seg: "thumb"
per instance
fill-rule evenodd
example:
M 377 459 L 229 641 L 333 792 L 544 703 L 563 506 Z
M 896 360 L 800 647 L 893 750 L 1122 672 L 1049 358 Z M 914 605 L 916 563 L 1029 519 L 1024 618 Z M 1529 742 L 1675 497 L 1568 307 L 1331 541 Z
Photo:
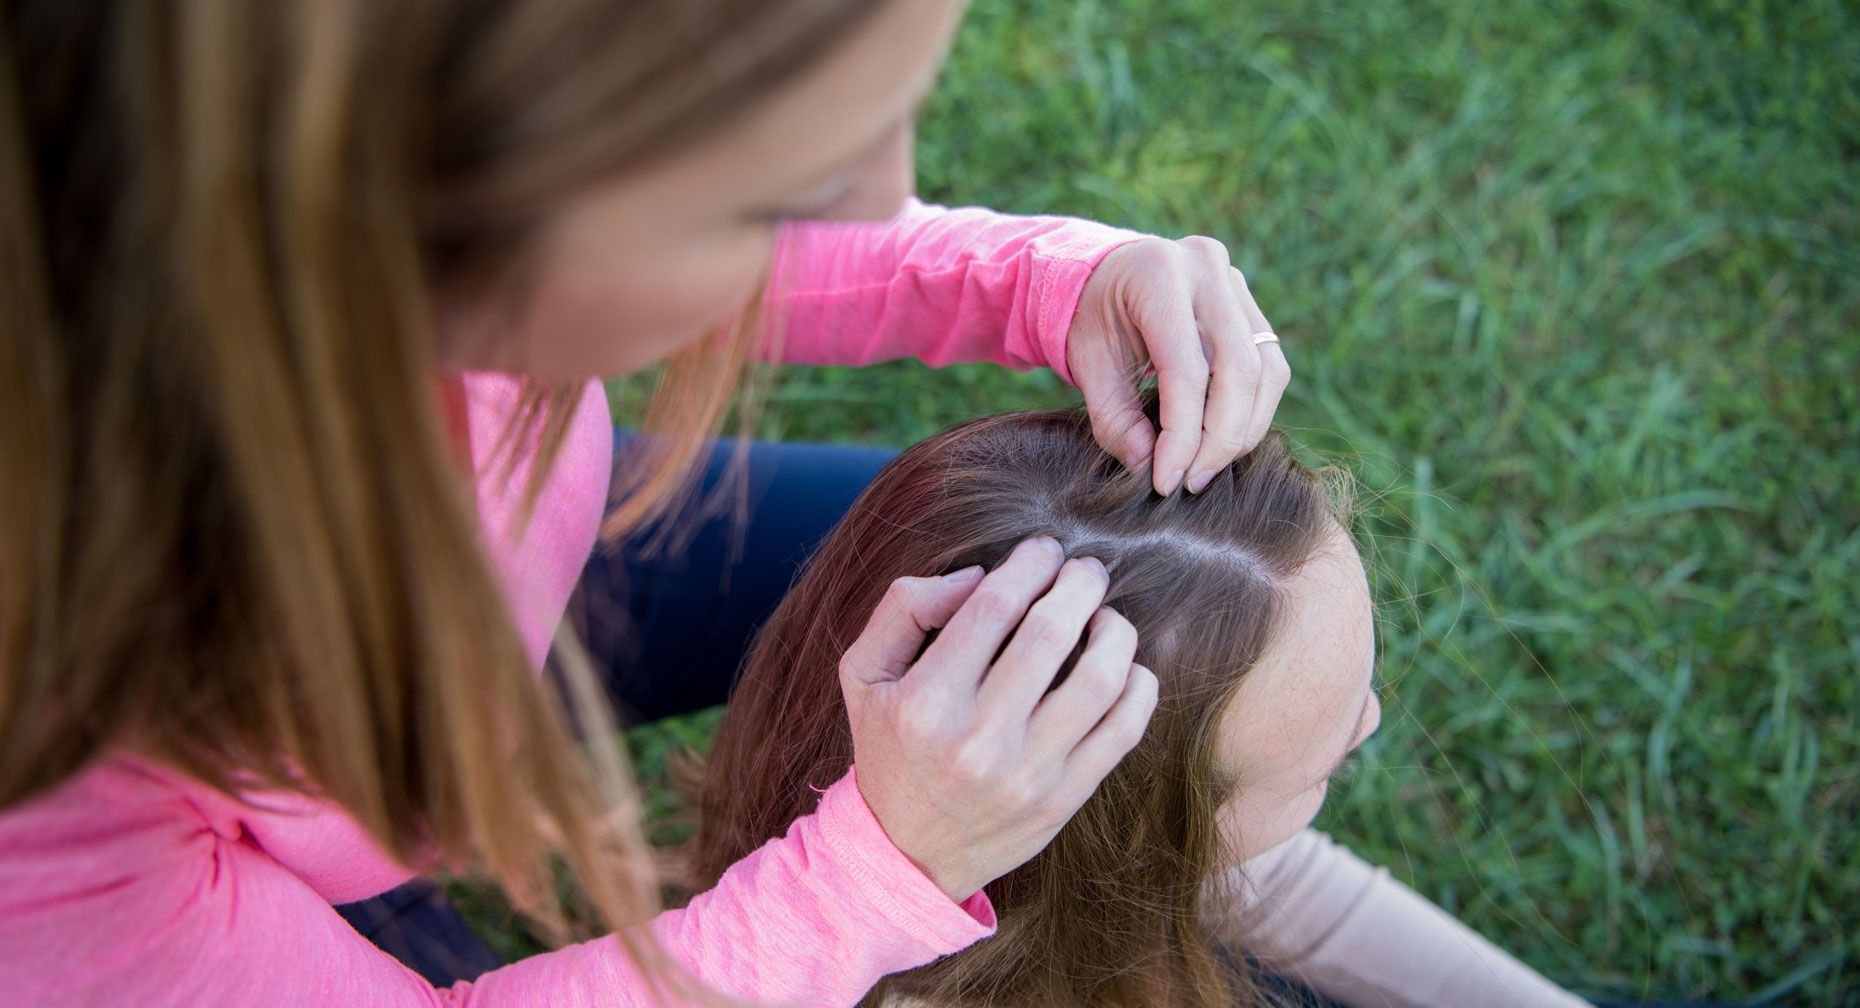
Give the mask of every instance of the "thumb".
M 984 572 L 978 565 L 941 577 L 918 578 L 906 577 L 893 581 L 860 635 L 846 651 L 840 664 L 843 686 L 874 685 L 902 678 L 917 658 L 930 631 L 944 626 L 980 582 Z
M 1081 354 L 1079 365 L 1073 369 L 1073 377 L 1084 398 L 1094 437 L 1101 446 L 1134 473 L 1148 468 L 1156 442 L 1155 432 L 1142 407 L 1139 391 L 1143 368 L 1141 364 L 1132 369 L 1118 367 L 1113 361 L 1095 354 Z

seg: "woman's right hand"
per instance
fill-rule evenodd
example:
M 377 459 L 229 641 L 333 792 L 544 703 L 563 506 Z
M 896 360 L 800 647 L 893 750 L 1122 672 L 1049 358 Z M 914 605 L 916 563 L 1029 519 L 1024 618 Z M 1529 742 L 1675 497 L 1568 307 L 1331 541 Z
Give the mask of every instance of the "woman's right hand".
M 1132 661 L 1138 639 L 1130 623 L 1101 604 L 1109 580 L 1096 559 L 1065 560 L 1058 542 L 1041 537 L 1021 543 L 1004 563 L 984 577 L 979 567 L 941 577 L 896 580 L 839 666 L 851 724 L 859 791 L 894 844 L 952 899 L 962 901 L 1041 850 L 1140 738 L 1157 699 L 1156 678 Z M 1047 690 L 1083 632 L 1088 634 L 1086 650 L 1063 684 Z M 935 627 L 942 630 L 926 650 L 922 642 Z

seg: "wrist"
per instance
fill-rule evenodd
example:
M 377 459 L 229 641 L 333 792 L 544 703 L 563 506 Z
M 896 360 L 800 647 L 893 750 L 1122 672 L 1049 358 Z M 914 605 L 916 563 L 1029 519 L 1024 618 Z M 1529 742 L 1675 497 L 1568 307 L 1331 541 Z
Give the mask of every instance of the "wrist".
M 951 877 L 950 873 L 939 871 L 899 840 L 892 828 L 888 827 L 866 790 L 866 784 L 854 773 L 854 781 L 859 798 L 864 805 L 873 822 L 883 834 L 889 845 L 926 879 L 954 903 L 963 904 L 980 891 L 985 881 L 973 884 L 960 877 Z

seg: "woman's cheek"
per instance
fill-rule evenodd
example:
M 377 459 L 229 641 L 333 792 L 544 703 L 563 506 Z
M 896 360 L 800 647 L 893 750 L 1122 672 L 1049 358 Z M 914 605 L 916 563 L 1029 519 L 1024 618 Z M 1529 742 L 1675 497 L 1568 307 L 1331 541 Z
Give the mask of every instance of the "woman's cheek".
M 774 228 L 749 225 L 730 229 L 703 242 L 694 242 L 680 255 L 662 260 L 653 284 L 633 284 L 635 302 L 655 320 L 654 330 L 682 332 L 685 342 L 717 329 L 756 301 L 768 281 L 775 241 Z M 672 260 L 682 264 L 676 269 L 665 268 Z
M 554 291 L 553 303 L 538 306 L 533 332 L 540 369 L 570 376 L 612 376 L 635 372 L 665 358 L 730 321 L 760 294 L 774 241 L 770 232 L 752 233 L 746 231 L 727 235 L 687 236 L 658 250 L 658 255 L 629 256 L 624 264 L 610 259 L 608 269 L 586 271 Z

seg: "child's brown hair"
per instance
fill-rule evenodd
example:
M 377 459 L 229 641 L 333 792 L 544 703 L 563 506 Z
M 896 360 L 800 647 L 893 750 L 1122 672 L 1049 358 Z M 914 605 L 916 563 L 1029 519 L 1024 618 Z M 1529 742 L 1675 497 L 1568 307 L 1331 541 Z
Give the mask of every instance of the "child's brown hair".
M 1130 620 L 1141 637 L 1136 659 L 1157 673 L 1161 697 L 1145 737 L 1041 854 L 986 888 L 999 914 L 999 934 L 956 955 L 884 981 L 873 996 L 906 995 L 937 1005 L 1122 1005 L 1231 1006 L 1246 989 L 1243 964 L 1219 962 L 1198 916 L 1205 887 L 1228 862 L 1215 815 L 1234 787 L 1215 767 L 1219 720 L 1239 684 L 1274 636 L 1283 584 L 1327 542 L 1341 515 L 1341 497 L 1322 475 L 1298 463 L 1277 431 L 1222 473 L 1200 494 L 1160 497 L 1096 445 L 1083 409 L 1003 415 L 966 423 L 909 449 L 883 471 L 824 544 L 764 630 L 733 698 L 699 784 L 693 866 L 699 889 L 804 814 L 852 762 L 851 734 L 835 670 L 891 580 L 999 564 L 1020 540 L 1052 535 L 1072 554 L 1098 557 L 1110 573 L 1106 603 Z

